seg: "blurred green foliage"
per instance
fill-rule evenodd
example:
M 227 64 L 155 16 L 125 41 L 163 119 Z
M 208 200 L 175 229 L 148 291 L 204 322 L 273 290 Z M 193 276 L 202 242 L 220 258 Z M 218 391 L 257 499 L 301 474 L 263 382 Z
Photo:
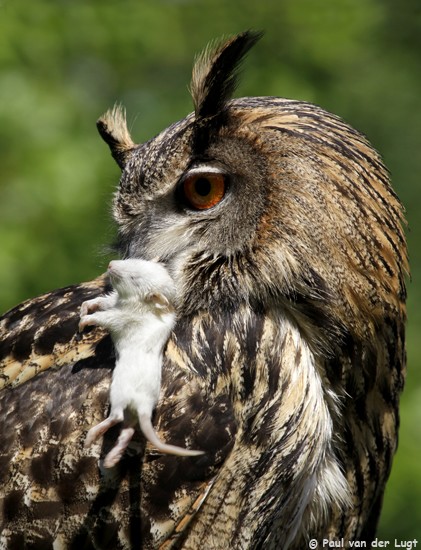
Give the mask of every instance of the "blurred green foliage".
M 366 134 L 383 156 L 391 171 L 394 186 L 407 209 L 412 280 L 409 285 L 408 382 L 402 401 L 402 424 L 400 446 L 387 490 L 379 537 L 387 540 L 421 538 L 421 386 L 419 333 L 421 325 L 420 301 L 421 233 L 418 210 L 421 199 L 421 3 L 417 0 L 289 0 L 225 2 L 221 0 L 90 1 L 86 0 L 0 0 L 0 307 L 2 311 L 25 299 L 64 285 L 90 279 L 105 270 L 108 246 L 116 236 L 109 212 L 112 193 L 120 173 L 97 134 L 94 120 L 117 101 L 126 105 L 131 132 L 139 142 L 148 139 L 174 121 L 185 116 L 192 108 L 187 88 L 194 54 L 213 38 L 251 28 L 264 29 L 266 36 L 250 54 L 239 91 L 239 95 L 275 95 L 312 101 L 337 114 Z

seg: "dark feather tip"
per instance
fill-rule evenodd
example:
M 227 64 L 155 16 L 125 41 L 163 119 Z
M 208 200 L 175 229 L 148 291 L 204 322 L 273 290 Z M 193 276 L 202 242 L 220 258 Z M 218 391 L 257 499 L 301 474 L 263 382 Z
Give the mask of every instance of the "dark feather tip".
M 242 61 L 247 53 L 262 36 L 263 32 L 245 31 L 217 45 L 211 44 L 199 56 L 194 65 L 191 84 L 191 92 L 195 107 L 196 121 L 216 116 L 223 111 L 225 103 L 232 96 L 237 84 L 238 70 Z
M 97 128 L 101 136 L 108 145 L 114 158 L 119 166 L 123 169 L 127 159 L 128 153 L 135 147 L 135 143 L 133 142 L 127 127 L 126 120 L 125 111 L 120 105 L 115 105 L 113 109 L 110 110 L 97 120 Z

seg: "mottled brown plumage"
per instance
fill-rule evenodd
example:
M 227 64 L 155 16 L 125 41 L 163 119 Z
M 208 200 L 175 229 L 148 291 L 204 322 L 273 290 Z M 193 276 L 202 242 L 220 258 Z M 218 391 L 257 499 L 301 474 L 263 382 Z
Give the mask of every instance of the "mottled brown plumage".
M 122 257 L 160 258 L 171 272 L 180 290 L 179 319 L 165 351 L 162 391 L 154 420 L 158 433 L 167 443 L 205 450 L 203 457 L 187 458 L 160 455 L 146 445 L 141 434 L 112 474 L 98 468 L 97 458 L 112 447 L 118 432 L 107 434 L 102 445 L 83 451 L 83 437 L 106 413 L 110 370 L 115 362 L 109 337 L 96 330 L 82 336 L 77 334 L 79 303 L 104 291 L 104 279 L 55 292 L 22 305 L 6 314 L 1 322 L 1 376 L 5 386 L 0 393 L 0 477 L 1 543 L 3 548 L 48 547 L 60 548 L 303 549 L 311 538 L 372 539 L 397 440 L 399 395 L 403 386 L 405 367 L 404 349 L 406 248 L 402 226 L 403 212 L 381 160 L 364 137 L 335 116 L 309 103 L 269 97 L 229 99 L 235 87 L 235 68 L 259 36 L 245 32 L 206 52 L 197 62 L 191 88 L 196 111 L 143 145 L 134 145 L 119 108 L 102 117 L 97 125 L 123 172 L 112 211 L 119 228 L 119 247 Z

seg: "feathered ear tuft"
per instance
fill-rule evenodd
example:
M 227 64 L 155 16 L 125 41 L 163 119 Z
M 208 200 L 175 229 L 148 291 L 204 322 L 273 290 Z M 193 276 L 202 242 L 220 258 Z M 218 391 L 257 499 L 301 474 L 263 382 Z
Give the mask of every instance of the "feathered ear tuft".
M 261 37 L 263 33 L 259 32 L 246 31 L 216 45 L 211 44 L 199 55 L 194 64 L 190 89 L 195 109 L 196 121 L 213 117 L 221 113 L 227 100 L 231 97 L 236 87 L 238 70 L 240 64 L 244 57 L 250 49 Z
M 100 135 L 109 146 L 113 157 L 122 170 L 125 166 L 128 154 L 135 146 L 135 143 L 133 142 L 127 127 L 125 110 L 121 105 L 116 105 L 97 120 L 97 127 Z

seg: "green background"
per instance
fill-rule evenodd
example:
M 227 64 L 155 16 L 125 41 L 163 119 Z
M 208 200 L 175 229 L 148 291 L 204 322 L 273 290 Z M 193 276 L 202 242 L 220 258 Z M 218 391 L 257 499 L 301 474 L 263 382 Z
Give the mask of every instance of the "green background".
M 419 209 L 421 196 L 421 2 L 417 0 L 346 0 L 208 1 L 180 0 L 166 1 L 0 0 L 0 310 L 4 311 L 23 300 L 52 289 L 92 278 L 104 271 L 109 259 L 107 248 L 116 235 L 109 213 L 112 194 L 120 174 L 95 129 L 95 119 L 118 100 L 127 107 L 129 125 L 136 141 L 147 140 L 174 121 L 184 117 L 192 108 L 187 88 L 193 57 L 210 39 L 252 28 L 265 30 L 265 37 L 248 57 L 238 95 L 274 95 L 312 101 L 337 114 L 364 133 L 382 154 L 391 172 L 394 186 L 406 207 L 412 279 L 409 284 L 408 361 L 407 385 L 402 401 L 400 445 L 385 498 L 378 538 L 391 541 L 418 538 L 421 546 L 421 357 L 418 339 L 421 323 L 420 304 L 421 230 Z

